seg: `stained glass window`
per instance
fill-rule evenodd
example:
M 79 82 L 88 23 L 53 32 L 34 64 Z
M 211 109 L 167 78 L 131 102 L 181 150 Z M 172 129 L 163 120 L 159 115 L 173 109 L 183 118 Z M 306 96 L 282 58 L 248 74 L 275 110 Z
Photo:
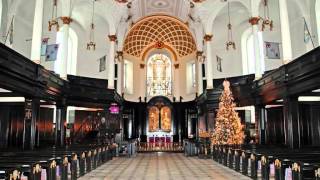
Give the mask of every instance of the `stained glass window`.
M 149 59 L 147 63 L 147 92 L 149 97 L 156 96 L 168 96 L 172 95 L 172 65 L 171 61 L 168 56 L 167 56 L 163 54 L 153 54 Z

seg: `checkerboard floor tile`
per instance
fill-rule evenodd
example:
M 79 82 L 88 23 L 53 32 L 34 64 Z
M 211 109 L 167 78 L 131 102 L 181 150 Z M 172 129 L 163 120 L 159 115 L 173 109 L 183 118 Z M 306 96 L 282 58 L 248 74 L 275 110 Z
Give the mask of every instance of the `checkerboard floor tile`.
M 200 159 L 196 157 L 186 157 L 181 153 L 162 153 L 140 153 L 134 158 L 119 157 L 112 160 L 80 178 L 80 180 L 246 180 L 251 178 L 249 178 L 240 174 L 209 159 Z

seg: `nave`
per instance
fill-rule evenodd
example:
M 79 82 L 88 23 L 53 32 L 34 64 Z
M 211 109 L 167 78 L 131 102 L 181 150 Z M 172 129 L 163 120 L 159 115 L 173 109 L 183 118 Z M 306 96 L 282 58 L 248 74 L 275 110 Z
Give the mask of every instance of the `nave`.
M 138 153 L 136 158 L 118 157 L 112 160 L 82 177 L 78 180 L 135 180 L 139 179 L 144 180 L 181 180 L 183 179 L 192 180 L 246 180 L 251 178 L 249 178 L 229 169 L 210 159 L 200 159 L 196 157 L 186 157 L 181 153 L 157 152 L 153 153 Z

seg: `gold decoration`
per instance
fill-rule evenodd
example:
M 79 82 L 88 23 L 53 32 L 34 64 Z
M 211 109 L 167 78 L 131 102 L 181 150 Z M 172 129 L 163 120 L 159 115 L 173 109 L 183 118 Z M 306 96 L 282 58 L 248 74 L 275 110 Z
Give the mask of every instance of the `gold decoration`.
M 41 172 L 41 168 L 40 164 L 36 164 L 33 168 L 33 174 L 35 174 Z
M 146 64 L 140 64 L 140 69 L 144 69 L 145 65 Z
M 207 42 L 212 40 L 213 35 L 211 34 L 206 34 L 204 37 L 204 41 L 208 41 Z
M 57 165 L 56 166 L 56 161 L 54 159 L 50 164 L 50 168 L 52 169 L 56 167 Z
M 117 40 L 117 36 L 115 35 L 108 35 L 109 40 L 113 42 L 115 42 Z
M 177 63 L 178 64 L 174 64 L 175 69 L 179 69 L 179 64 Z
M 252 25 L 257 25 L 259 22 L 261 18 L 259 17 L 252 17 L 249 19 L 249 23 Z
M 274 165 L 275 163 L 275 166 L 276 168 L 280 168 L 281 166 L 281 161 L 278 159 L 276 159 Z
M 319 167 L 316 171 L 315 169 L 315 177 L 318 178 L 320 177 L 320 169 Z
M 20 179 L 20 172 L 18 170 L 14 170 L 12 173 L 12 175 L 11 173 L 9 179 L 12 180 L 16 180 Z
M 262 156 L 261 159 L 261 164 L 264 165 L 266 164 L 267 160 L 265 156 Z
M 231 46 L 234 50 L 236 49 L 236 45 L 233 39 L 233 36 L 232 27 L 230 13 L 230 4 L 228 1 L 228 18 L 229 22 L 227 26 L 228 30 L 228 39 L 226 43 L 226 50 L 229 50 Z
M 68 163 L 68 158 L 66 157 L 64 157 L 63 161 L 63 165 L 66 166 L 67 166 L 69 162 Z
M 264 8 L 264 17 L 260 19 L 262 19 L 262 29 L 260 30 L 264 31 L 267 25 L 268 26 L 269 26 L 270 31 L 274 30 L 273 29 L 273 22 L 270 18 L 269 13 L 269 7 L 268 0 L 263 0 Z
M 63 24 L 69 25 L 69 24 L 73 21 L 71 17 L 65 16 L 59 18 L 62 20 Z
M 199 137 L 202 138 L 210 138 L 211 137 L 211 133 L 200 129 L 199 132 Z
M 251 160 L 255 160 L 255 155 L 253 154 L 251 154 L 250 158 Z
M 292 167 L 292 171 L 300 172 L 300 167 L 297 163 L 293 163 Z
M 123 51 L 128 54 L 142 59 L 151 49 L 156 48 L 155 45 L 158 42 L 163 42 L 165 46 L 163 48 L 167 49 L 177 56 L 182 57 L 189 55 L 193 53 L 197 50 L 196 44 L 191 32 L 190 32 L 188 27 L 183 22 L 176 18 L 164 15 L 156 15 L 154 16 L 149 16 L 135 23 L 130 30 L 127 35 L 124 43 Z
M 77 154 L 74 154 L 72 160 L 76 161 L 78 158 L 77 159 Z
M 216 122 L 214 132 L 211 139 L 212 144 L 225 145 L 231 145 L 242 144 L 243 142 L 244 136 L 243 127 L 241 123 L 241 121 L 235 109 L 236 105 L 235 105 L 232 93 L 230 89 L 230 85 L 229 81 L 226 80 L 223 82 L 224 90 L 221 96 L 220 95 L 220 100 L 219 107 L 216 118 Z

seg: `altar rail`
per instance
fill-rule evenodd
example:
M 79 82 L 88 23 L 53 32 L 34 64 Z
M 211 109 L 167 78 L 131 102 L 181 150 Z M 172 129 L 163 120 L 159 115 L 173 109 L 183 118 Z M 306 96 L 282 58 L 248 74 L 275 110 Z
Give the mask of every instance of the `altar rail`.
M 183 143 L 173 143 L 175 142 L 167 143 L 160 143 L 162 142 L 156 143 L 140 142 L 138 145 L 138 152 L 172 152 L 183 152 L 184 148 L 182 144 Z

